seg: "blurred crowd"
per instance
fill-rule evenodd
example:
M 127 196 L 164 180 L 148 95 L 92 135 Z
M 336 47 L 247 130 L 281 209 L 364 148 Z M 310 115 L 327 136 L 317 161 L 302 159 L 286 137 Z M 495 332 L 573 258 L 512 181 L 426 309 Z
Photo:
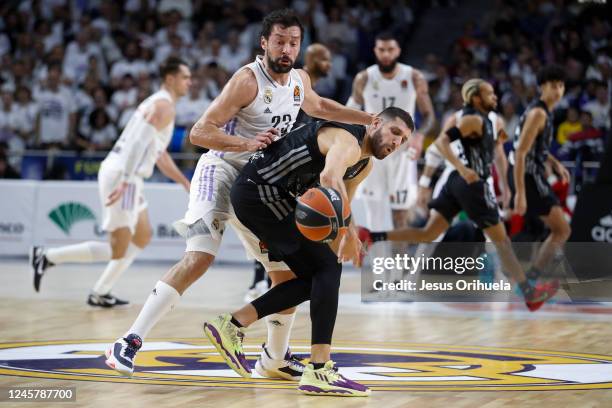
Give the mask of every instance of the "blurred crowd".
M 125 0 L 112 2 L 100 0 L 23 0 L 0 4 L 0 173 L 26 149 L 66 149 L 84 151 L 107 151 L 118 136 L 136 105 L 158 87 L 158 63 L 172 54 L 190 62 L 194 76 L 191 93 L 178 103 L 176 124 L 187 131 L 217 95 L 233 72 L 260 53 L 259 41 L 260 21 L 272 9 L 290 6 L 299 13 L 306 29 L 303 48 L 314 42 L 326 43 L 333 55 L 331 72 L 316 85 L 319 93 L 344 103 L 348 97 L 353 76 L 357 71 L 374 62 L 372 50 L 375 35 L 382 30 L 391 30 L 405 46 L 418 23 L 420 12 L 428 7 L 459 7 L 456 1 L 427 2 L 400 0 L 328 1 L 306 0 L 256 2 L 213 0 Z M 439 121 L 461 105 L 460 86 L 466 78 L 480 76 L 492 81 L 500 98 L 499 110 L 506 120 L 507 134 L 512 135 L 522 110 L 537 93 L 535 78 L 538 68 L 549 61 L 565 65 L 568 75 L 566 94 L 557 121 L 559 154 L 573 155 L 570 143 L 589 143 L 589 148 L 610 129 L 610 24 L 600 10 L 572 2 L 539 0 L 535 1 L 497 1 L 485 18 L 468 24 L 446 55 L 427 55 L 422 69 L 430 83 L 430 91 Z M 402 59 L 410 64 L 411 56 L 403 54 Z

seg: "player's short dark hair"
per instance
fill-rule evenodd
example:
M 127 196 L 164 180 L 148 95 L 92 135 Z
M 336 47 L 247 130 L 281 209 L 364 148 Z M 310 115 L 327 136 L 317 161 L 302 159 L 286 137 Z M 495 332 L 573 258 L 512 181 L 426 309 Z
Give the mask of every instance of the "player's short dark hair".
M 402 109 L 397 107 L 392 106 L 385 109 L 377 115 L 382 118 L 388 120 L 393 120 L 398 117 L 400 120 L 404 121 L 406 125 L 411 131 L 415 131 L 415 125 L 412 117 L 409 113 Z
M 274 25 L 279 25 L 283 28 L 286 28 L 295 26 L 299 27 L 301 35 L 301 40 L 303 40 L 304 34 L 304 28 L 297 14 L 291 9 L 286 8 L 273 11 L 264 17 L 262 24 L 261 36 L 268 40 Z
M 538 73 L 537 78 L 537 82 L 539 86 L 543 85 L 547 82 L 557 82 L 555 81 L 565 82 L 566 77 L 565 70 L 561 66 L 557 65 L 547 65 L 541 69 Z
M 162 80 L 164 80 L 167 75 L 174 75 L 180 71 L 180 66 L 183 65 L 188 67 L 188 65 L 185 61 L 180 58 L 171 56 L 167 58 L 164 62 L 162 62 L 159 69 L 159 73 Z
M 399 45 L 399 41 L 396 35 L 395 35 L 390 31 L 384 31 L 376 35 L 375 40 L 376 41 L 389 41 L 393 40 L 397 42 Z

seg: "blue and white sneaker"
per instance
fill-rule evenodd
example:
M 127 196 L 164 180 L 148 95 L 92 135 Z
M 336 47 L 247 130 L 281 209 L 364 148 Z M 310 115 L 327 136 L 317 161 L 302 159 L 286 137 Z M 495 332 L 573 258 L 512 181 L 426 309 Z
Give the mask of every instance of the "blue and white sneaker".
M 255 365 L 255 371 L 261 376 L 266 378 L 290 380 L 291 381 L 299 381 L 301 378 L 305 368 L 305 366 L 296 356 L 292 355 L 289 349 L 287 351 L 283 359 L 279 360 L 273 359 L 268 352 L 265 344 L 263 344 L 260 356 Z
M 142 340 L 137 334 L 130 334 L 126 337 L 117 339 L 106 352 L 105 354 L 107 358 L 105 362 L 107 366 L 123 375 L 131 377 L 134 371 L 134 363 L 135 355 L 142 345 Z

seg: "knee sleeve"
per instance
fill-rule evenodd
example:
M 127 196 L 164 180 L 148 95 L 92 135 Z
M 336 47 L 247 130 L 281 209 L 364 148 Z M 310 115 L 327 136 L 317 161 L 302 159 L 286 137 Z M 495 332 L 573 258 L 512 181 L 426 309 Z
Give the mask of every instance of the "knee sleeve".
M 312 325 L 312 344 L 331 344 L 331 341 L 337 313 L 340 281 L 342 266 L 334 258 L 333 262 L 328 262 L 326 266 L 320 270 L 313 276 L 312 284 L 310 310 Z
M 259 318 L 260 319 L 271 314 L 279 312 L 298 305 L 309 299 L 312 284 L 310 279 L 296 278 L 282 283 L 274 287 L 251 303 L 256 310 Z

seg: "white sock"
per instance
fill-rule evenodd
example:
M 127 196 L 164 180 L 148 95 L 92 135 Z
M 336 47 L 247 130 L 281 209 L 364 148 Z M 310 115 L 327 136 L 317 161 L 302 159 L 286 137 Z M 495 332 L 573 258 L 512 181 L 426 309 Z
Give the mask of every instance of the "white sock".
M 289 346 L 289 341 L 291 330 L 295 317 L 295 312 L 291 314 L 278 314 L 278 313 L 270 315 L 265 318 L 268 331 L 267 332 L 267 338 L 266 347 L 271 357 L 277 360 L 283 359 Z
M 124 257 L 120 259 L 113 259 L 109 261 L 103 273 L 93 287 L 93 292 L 100 295 L 108 294 L 119 279 L 125 270 L 127 270 L 133 262 L 135 257 L 143 250 L 132 243 L 130 243 L 128 248 Z
M 45 255 L 49 261 L 55 264 L 60 264 L 68 262 L 85 263 L 107 261 L 111 259 L 111 248 L 109 243 L 96 241 L 87 241 L 78 244 L 54 248 L 50 248 L 45 251 Z
M 124 337 L 132 333 L 136 334 L 144 339 L 153 327 L 166 313 L 170 311 L 179 300 L 181 296 L 173 287 L 164 282 L 158 281 L 153 291 L 149 296 L 138 316 L 132 326 L 126 333 Z

